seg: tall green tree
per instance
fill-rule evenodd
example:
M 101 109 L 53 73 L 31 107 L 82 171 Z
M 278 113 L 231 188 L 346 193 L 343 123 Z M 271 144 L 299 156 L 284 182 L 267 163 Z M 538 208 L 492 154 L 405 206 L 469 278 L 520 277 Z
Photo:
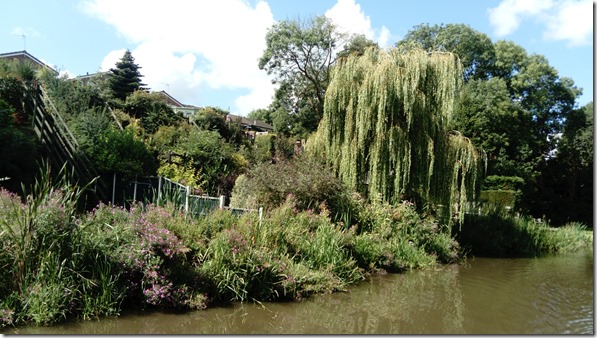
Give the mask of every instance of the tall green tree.
M 269 109 L 265 109 L 261 108 L 263 109 L 256 109 L 251 111 L 247 116 L 250 119 L 259 120 L 265 122 L 269 124 L 272 124 L 272 117 L 271 110 Z
M 368 48 L 362 57 L 355 53 L 342 60 L 334 69 L 332 79 L 326 93 L 324 116 L 317 133 L 308 143 L 310 151 L 325 155 L 340 179 L 350 188 L 372 198 L 379 196 L 383 200 L 395 203 L 404 199 L 414 201 L 420 209 L 427 207 L 431 210 L 442 205 L 446 208 L 444 215 L 451 221 L 462 221 L 466 203 L 475 199 L 483 172 L 483 155 L 474 148 L 469 140 L 459 133 L 448 130 L 462 81 L 462 66 L 453 53 L 428 53 L 423 50 L 412 50 L 406 53 L 394 49 L 387 52 L 376 48 Z
M 273 82 L 281 85 L 278 89 L 280 93 L 273 104 L 272 111 L 277 111 L 283 108 L 289 114 L 295 116 L 294 122 L 308 132 L 314 131 L 323 113 L 325 91 L 329 82 L 330 70 L 336 59 L 339 46 L 344 37 L 336 28 L 330 20 L 324 16 L 319 16 L 306 21 L 294 20 L 284 20 L 273 25 L 268 31 L 266 38 L 266 48 L 258 63 L 259 68 L 274 76 Z
M 156 92 L 148 93 L 147 92 L 138 90 L 127 96 L 123 108 L 124 111 L 131 116 L 139 119 L 142 127 L 147 133 L 152 134 L 156 132 L 160 126 L 176 124 L 180 119 L 180 118 L 167 103 L 163 96 Z
M 355 53 L 358 55 L 362 55 L 365 53 L 366 49 L 370 47 L 379 48 L 378 44 L 373 41 L 369 39 L 363 34 L 354 34 L 348 38 L 348 42 L 344 46 L 342 50 L 338 54 L 338 59 L 349 56 L 351 54 Z
M 403 39 L 395 44 L 399 49 L 406 50 L 414 48 L 421 48 L 429 52 L 438 51 L 451 52 L 457 54 L 463 65 L 463 74 L 465 81 L 476 79 L 486 79 L 491 76 L 494 62 L 495 62 L 495 53 L 491 39 L 485 34 L 479 32 L 464 24 L 445 24 L 429 26 L 428 24 L 422 24 L 415 27 L 407 33 Z
M 544 56 L 527 53 L 524 48 L 510 41 L 501 40 L 494 43 L 485 35 L 467 26 L 450 24 L 435 26 L 423 25 L 415 26 L 397 46 L 404 51 L 421 45 L 426 51 L 449 51 L 457 54 L 463 63 L 465 83 L 461 103 L 456 111 L 451 128 L 460 131 L 488 153 L 487 175 L 506 179 L 523 180 L 524 193 L 520 207 L 531 211 L 534 200 L 531 196 L 537 188 L 537 180 L 556 145 L 556 135 L 562 131 L 563 123 L 574 109 L 580 91 L 569 78 L 561 77 Z
M 117 99 L 124 101 L 126 97 L 137 90 L 142 89 L 144 85 L 141 81 L 142 76 L 139 70 L 141 67 L 136 64 L 131 52 L 127 49 L 119 62 L 116 63 L 115 68 L 111 68 L 108 83 L 112 96 Z
M 564 124 L 563 130 L 558 139 L 557 148 L 547 162 L 538 179 L 537 188 L 534 193 L 533 213 L 538 216 L 544 216 L 555 225 L 560 225 L 573 221 L 582 222 L 593 228 L 594 222 L 593 213 L 594 209 L 593 196 L 594 182 L 593 178 L 594 166 L 594 116 L 593 101 L 580 109 L 574 110 L 567 118 Z
M 505 80 L 497 77 L 486 81 L 480 80 L 471 80 L 463 88 L 457 111 L 450 129 L 458 130 L 471 139 L 474 144 L 484 149 L 487 155 L 487 169 L 488 175 L 526 177 L 531 177 L 535 166 L 531 150 L 529 146 L 531 136 L 528 129 L 530 121 L 524 121 L 525 117 L 516 103 L 512 101 Z

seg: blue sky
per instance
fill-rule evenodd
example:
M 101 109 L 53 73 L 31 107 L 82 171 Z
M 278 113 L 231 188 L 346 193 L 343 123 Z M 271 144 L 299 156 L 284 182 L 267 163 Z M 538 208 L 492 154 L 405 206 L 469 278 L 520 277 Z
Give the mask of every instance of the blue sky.
M 0 29 L 0 53 L 25 50 L 61 71 L 73 76 L 110 69 L 128 48 L 141 68 L 144 82 L 154 90 L 166 90 L 181 102 L 201 106 L 216 106 L 244 116 L 253 109 L 264 108 L 270 103 L 274 88 L 269 77 L 256 66 L 265 46 L 265 33 L 277 21 L 324 15 L 330 17 L 341 29 L 350 33 L 362 33 L 382 46 L 392 46 L 416 25 L 424 23 L 433 24 L 463 23 L 489 36 L 493 41 L 510 40 L 524 47 L 528 53 L 544 55 L 561 76 L 571 78 L 584 93 L 577 103 L 581 106 L 593 100 L 593 0 L 419 0 L 415 1 L 397 0 L 168 0 L 21 0 L 4 1 Z

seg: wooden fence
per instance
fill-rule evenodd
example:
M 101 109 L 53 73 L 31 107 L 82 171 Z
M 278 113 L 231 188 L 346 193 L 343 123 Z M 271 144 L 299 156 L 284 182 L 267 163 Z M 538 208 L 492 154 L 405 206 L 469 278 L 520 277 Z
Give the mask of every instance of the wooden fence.
M 66 163 L 71 167 L 76 178 L 81 182 L 88 182 L 98 176 L 90 161 L 81 150 L 77 141 L 60 114 L 46 93 L 43 87 L 39 86 L 33 91 L 32 99 L 34 107 L 33 110 L 33 128 L 45 149 L 50 161 L 55 168 L 60 168 Z M 106 187 L 100 182 L 96 182 L 94 188 L 98 197 L 101 198 L 106 196 Z

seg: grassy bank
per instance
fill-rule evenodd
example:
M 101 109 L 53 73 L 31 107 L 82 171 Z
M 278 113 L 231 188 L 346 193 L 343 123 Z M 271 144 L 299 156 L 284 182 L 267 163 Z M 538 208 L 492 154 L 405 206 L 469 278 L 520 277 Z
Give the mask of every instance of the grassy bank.
M 496 207 L 485 210 L 480 214 L 470 214 L 466 216 L 464 223 L 460 229 L 455 229 L 455 237 L 462 246 L 469 252 L 474 255 L 490 257 L 522 257 L 537 256 L 548 253 L 564 253 L 577 251 L 584 248 L 593 248 L 593 231 L 588 229 L 583 223 L 569 223 L 562 227 L 555 228 L 540 220 L 536 220 L 528 216 L 519 216 Z
M 76 212 L 76 202 L 83 190 L 62 180 L 52 183 L 42 178 L 24 199 L 5 190 L 0 191 L 0 327 L 33 323 L 43 325 L 74 318 L 87 319 L 119 314 L 122 310 L 149 308 L 187 310 L 204 308 L 233 301 L 299 300 L 312 294 L 343 290 L 372 273 L 401 271 L 456 261 L 462 251 L 448 228 L 429 218 L 422 218 L 410 203 L 404 202 L 395 206 L 379 202 L 367 203 L 353 196 L 354 206 L 351 225 L 332 221 L 331 213 L 323 202 L 314 210 L 298 208 L 296 198 L 290 194 L 280 206 L 268 211 L 261 222 L 257 213 L 248 213 L 239 217 L 221 209 L 198 219 L 187 217 L 171 205 L 137 205 L 128 210 L 102 204 L 83 214 Z M 531 250 L 550 251 L 575 250 L 577 228 L 558 230 L 540 230 L 541 235 L 513 243 L 512 247 L 535 242 Z M 504 229 L 503 224 L 486 215 L 485 223 L 497 222 L 493 228 L 477 220 L 468 220 L 459 236 L 464 239 L 469 228 L 478 227 L 478 233 L 486 231 L 487 244 L 499 240 L 504 243 L 511 239 L 511 233 L 500 234 L 490 229 Z M 513 226 L 531 233 L 531 226 Z
M 138 205 L 129 210 L 100 204 L 92 211 L 82 214 L 76 213 L 76 202 L 82 191 L 61 181 L 52 184 L 42 179 L 25 199 L 0 189 L 0 325 L 49 324 L 69 318 L 91 318 L 117 314 L 126 308 L 200 309 L 213 305 L 232 301 L 263 300 L 297 300 L 315 293 L 343 290 L 349 285 L 364 279 L 369 273 L 425 267 L 457 258 L 458 248 L 447 231 L 432 221 L 422 219 L 408 203 L 392 206 L 380 203 L 364 205 L 359 213 L 363 226 L 348 227 L 332 221 L 325 205 L 319 205 L 318 212 L 297 210 L 295 199 L 290 195 L 283 204 L 267 213 L 261 222 L 256 212 L 238 216 L 219 210 L 197 220 L 187 217 L 172 206 Z

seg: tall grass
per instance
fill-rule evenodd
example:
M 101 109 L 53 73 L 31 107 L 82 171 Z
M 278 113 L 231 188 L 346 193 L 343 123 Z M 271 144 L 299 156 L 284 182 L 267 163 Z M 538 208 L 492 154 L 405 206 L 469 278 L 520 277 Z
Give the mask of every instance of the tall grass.
M 522 216 L 509 212 L 498 206 L 484 208 L 479 214 L 470 214 L 465 217 L 465 221 L 459 232 L 454 233 L 459 242 L 475 255 L 497 257 L 529 257 L 552 253 L 564 253 L 592 247 L 593 240 L 592 233 L 588 231 L 585 225 L 578 223 L 572 223 L 560 228 L 554 228 L 542 220 L 536 220 L 529 216 Z
M 86 318 L 93 316 L 117 314 L 124 294 L 124 289 L 116 285 L 120 274 L 120 267 L 108 258 L 108 253 L 93 245 L 92 234 L 84 225 L 77 213 L 77 206 L 86 190 L 93 182 L 83 186 L 76 185 L 64 167 L 53 176 L 48 165 L 43 165 L 38 176 L 31 188 L 22 187 L 25 195 L 23 198 L 4 190 L 0 190 L 0 237 L 2 249 L 2 286 L 0 296 L 0 313 L 4 315 L 0 322 L 11 324 L 30 322 L 37 324 L 50 324 L 76 314 Z
M 83 286 L 93 284 L 94 289 L 98 287 L 90 277 L 92 271 L 98 271 L 96 264 L 101 257 L 90 258 L 87 254 L 76 215 L 77 204 L 90 184 L 82 187 L 72 184 L 71 176 L 64 167 L 54 176 L 50 171 L 48 164 L 41 166 L 39 176 L 30 188 L 23 187 L 23 198 L 4 190 L 0 190 L 0 244 L 2 248 L 2 284 L 0 305 L 1 313 L 7 314 L 1 321 L 7 323 L 32 322 L 39 324 L 46 324 L 66 318 L 70 314 L 78 311 L 81 303 L 80 293 L 89 294 L 88 290 L 80 291 Z

